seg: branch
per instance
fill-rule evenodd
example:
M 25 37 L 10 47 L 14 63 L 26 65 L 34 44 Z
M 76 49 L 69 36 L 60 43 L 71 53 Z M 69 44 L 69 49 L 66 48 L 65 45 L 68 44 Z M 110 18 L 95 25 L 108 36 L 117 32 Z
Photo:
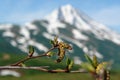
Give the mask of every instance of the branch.
M 26 67 L 14 66 L 0 66 L 0 70 L 5 69 L 25 69 L 38 70 L 46 72 L 54 73 L 61 72 L 67 72 L 67 70 L 63 70 L 65 69 L 61 70 L 49 70 L 45 68 L 48 68 L 48 66 L 35 67 Z
M 54 70 L 49 70 L 45 68 L 48 68 L 50 66 L 46 66 L 32 67 L 27 67 L 13 66 L 0 66 L 0 70 L 5 69 L 20 69 L 33 70 L 37 70 L 51 73 L 89 73 L 85 71 L 67 71 L 66 69 Z
M 57 52 L 58 60 L 57 58 L 56 62 L 59 63 L 64 59 L 66 49 L 67 50 L 72 50 L 72 47 L 68 44 L 63 42 L 59 42 L 56 36 L 54 39 L 55 40 L 51 40 L 52 48 L 51 48 L 46 52 L 42 54 L 37 56 L 33 56 L 34 52 L 34 49 L 31 45 L 29 48 L 29 52 L 28 56 L 27 56 L 21 60 L 15 63 L 10 65 L 11 66 L 1 66 L 0 69 L 27 69 L 40 70 L 46 72 L 56 73 L 59 72 L 70 72 L 70 69 L 73 63 L 72 64 L 70 60 L 66 68 L 65 69 L 55 70 L 51 70 L 45 68 L 47 67 L 35 67 L 29 66 L 31 67 L 25 66 L 23 65 L 25 65 L 24 62 L 28 61 L 28 60 L 37 58 L 41 57 L 50 56 L 48 57 L 52 56 L 52 52 L 51 51 L 55 49 L 59 50 Z
M 47 53 L 51 51 L 57 47 L 53 47 L 51 48 L 46 52 L 41 55 L 35 56 L 33 56 L 29 57 L 29 56 L 13 64 L 10 65 L 12 66 L 19 66 L 20 63 L 23 63 L 31 59 L 37 58 L 41 57 L 48 56 Z
M 26 67 L 14 66 L 0 66 L 0 69 L 29 69 L 38 70 L 45 71 L 45 68 L 49 67 L 47 66 L 35 67 Z

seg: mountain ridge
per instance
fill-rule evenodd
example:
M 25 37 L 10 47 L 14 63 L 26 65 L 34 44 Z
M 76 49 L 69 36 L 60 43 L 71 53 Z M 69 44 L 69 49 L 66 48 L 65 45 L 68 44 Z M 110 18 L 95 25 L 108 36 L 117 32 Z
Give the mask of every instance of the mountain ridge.
M 91 56 L 96 55 L 99 59 L 110 60 L 114 60 L 115 62 L 116 63 L 120 61 L 119 59 L 120 54 L 119 49 L 120 51 L 120 38 L 119 34 L 116 33 L 105 26 L 104 25 L 93 20 L 84 14 L 80 13 L 74 8 L 70 5 L 65 5 L 67 6 L 63 6 L 58 9 L 54 11 L 43 19 L 44 20 L 37 20 L 30 22 L 29 22 L 22 26 L 18 25 L 6 24 L 0 25 L 0 30 L 1 40 L 0 44 L 5 45 L 7 45 L 8 44 L 2 43 L 4 39 L 7 43 L 11 44 L 12 48 L 16 50 L 18 50 L 14 52 L 27 53 L 28 51 L 28 46 L 31 45 L 35 47 L 36 51 L 35 50 L 35 55 L 39 54 L 38 53 L 47 51 L 50 46 L 49 44 L 49 40 L 54 38 L 55 35 L 59 36 L 59 40 L 64 41 L 70 43 L 73 47 L 73 51 L 69 52 L 71 53 L 70 55 L 71 57 L 76 59 L 76 57 L 82 61 L 84 56 L 84 53 L 88 54 Z M 10 51 L 11 53 L 11 50 L 8 50 L 8 52 Z M 8 47 L 6 46 L 6 50 Z M 116 56 L 119 58 L 115 58 Z M 1 49 L 3 48 L 1 47 L 0 47 Z

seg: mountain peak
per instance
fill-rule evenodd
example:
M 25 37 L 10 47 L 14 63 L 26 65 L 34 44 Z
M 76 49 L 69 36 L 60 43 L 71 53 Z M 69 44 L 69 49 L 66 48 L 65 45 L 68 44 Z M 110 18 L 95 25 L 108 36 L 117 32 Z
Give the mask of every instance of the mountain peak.
M 91 21 L 89 19 L 89 17 L 82 13 L 76 10 L 75 8 L 68 4 L 69 5 L 62 6 L 58 9 L 54 10 L 50 15 L 46 16 L 46 18 L 49 22 L 53 24 L 54 23 L 63 21 L 62 22 L 70 23 L 68 24 L 73 25 L 82 30 L 89 30 L 90 28 L 91 27 L 87 25 L 85 21 L 89 21 L 87 22 Z
M 61 7 L 58 9 L 58 18 L 60 21 L 64 21 L 71 24 L 74 24 L 74 20 L 77 14 L 77 11 L 70 5 L 66 5 Z M 78 17 L 78 16 L 77 15 L 77 17 Z
M 61 9 L 66 11 L 70 11 L 74 10 L 73 6 L 69 4 L 62 6 L 58 9 Z
M 58 28 L 64 28 L 67 26 L 63 23 L 69 23 L 67 24 L 73 25 L 73 27 L 80 31 L 88 31 L 95 35 L 98 38 L 102 40 L 106 39 L 114 42 L 115 43 L 120 44 L 120 37 L 116 37 L 114 36 L 118 36 L 118 35 L 104 25 L 95 21 L 88 16 L 82 12 L 77 11 L 77 10 L 70 5 L 68 4 L 69 5 L 62 6 L 58 9 L 54 10 L 51 14 L 46 17 L 46 19 L 49 23 L 49 25 L 47 25 L 49 28 L 48 32 L 49 31 L 51 33 L 57 33 L 58 35 L 59 31 Z M 112 31 L 112 35 L 111 33 Z M 112 37 L 112 41 L 111 39 Z
M 74 18 L 77 12 L 72 6 L 68 4 L 69 5 L 62 6 L 58 9 L 54 10 L 51 14 L 46 17 L 48 19 L 51 19 L 52 18 L 52 21 L 62 21 L 66 22 L 70 24 L 73 24 L 74 22 Z M 77 17 L 78 17 L 78 16 L 77 15 Z M 50 21 L 51 21 L 51 20 L 50 20 Z
M 73 8 L 72 5 L 68 4 L 67 5 L 61 6 L 61 8 L 72 9 Z
M 73 49 L 74 50 L 70 52 L 73 53 L 75 53 L 70 55 L 72 57 L 76 60 L 76 56 L 79 56 L 81 61 L 84 55 L 83 53 L 86 53 L 92 56 L 92 55 L 96 55 L 98 58 L 102 59 L 102 58 L 106 60 L 110 59 L 114 59 L 116 61 L 120 62 L 120 60 L 118 61 L 119 56 L 120 52 L 120 35 L 114 32 L 102 24 L 97 22 L 93 20 L 87 16 L 82 12 L 77 11 L 75 8 L 70 5 L 64 5 L 66 6 L 61 6 L 61 7 L 55 10 L 43 20 L 36 20 L 33 22 L 26 23 L 24 26 L 18 26 L 11 24 L 6 24 L 0 25 L 0 45 L 4 45 L 5 46 L 0 46 L 0 52 L 3 53 L 20 53 L 25 52 L 25 54 L 28 50 L 28 46 L 31 45 L 35 47 L 36 51 L 35 52 L 35 56 L 37 52 L 38 53 L 42 52 L 47 51 L 49 46 L 46 42 L 54 38 L 55 34 L 59 36 L 59 41 L 63 41 L 68 42 L 72 45 Z M 79 60 L 78 58 L 77 61 Z

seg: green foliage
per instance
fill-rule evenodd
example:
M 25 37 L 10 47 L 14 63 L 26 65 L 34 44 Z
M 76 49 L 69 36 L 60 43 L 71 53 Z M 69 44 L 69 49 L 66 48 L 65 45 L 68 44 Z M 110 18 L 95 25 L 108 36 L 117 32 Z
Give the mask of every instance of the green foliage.
M 98 65 L 98 61 L 96 56 L 94 54 L 93 57 L 93 65 L 95 69 Z
M 99 63 L 96 56 L 94 55 L 92 60 L 87 54 L 85 54 L 85 58 L 86 58 L 88 62 L 83 62 L 81 65 L 81 67 L 85 69 L 89 72 L 92 72 L 92 75 L 94 75 L 96 79 L 97 80 L 110 80 L 109 71 L 107 70 L 109 63 L 107 62 L 103 62 Z M 97 76 L 97 77 L 96 78 L 96 76 Z
M 55 53 L 56 52 L 51 51 L 47 53 L 47 56 L 52 57 Z
M 8 76 L 5 77 L 3 76 L 4 77 L 0 76 L 0 80 L 49 80 L 47 79 L 52 80 L 94 80 L 96 79 L 92 79 L 94 78 L 89 75 L 90 74 L 85 73 L 87 74 L 75 73 L 68 73 L 70 74 L 66 73 L 59 73 L 55 74 L 40 72 L 42 73 L 39 72 L 35 74 L 31 73 L 24 75 L 23 76 L 19 78 Z M 119 72 L 115 74 L 111 74 L 111 80 L 119 80 L 120 78 L 120 72 Z
M 109 64 L 108 62 L 103 62 L 99 64 L 98 65 L 96 69 L 96 73 L 99 74 L 102 69 L 107 70 L 107 68 Z
M 19 64 L 21 65 L 19 66 L 26 67 L 26 64 L 22 63 Z
M 42 72 L 41 74 L 40 72 L 34 75 L 33 73 L 25 75 L 21 76 L 23 77 L 18 78 L 9 76 L 5 77 L 0 77 L 0 80 L 93 80 L 92 77 L 87 74 L 83 74 L 77 73 L 73 74 L 75 73 L 68 73 L 70 74 L 66 73 L 56 73 L 58 74 L 44 73 Z
M 93 59 L 90 58 L 90 55 L 89 57 L 86 53 L 85 56 L 86 59 L 89 63 L 90 64 L 95 68 L 97 67 L 98 63 L 97 57 L 94 55 L 93 54 Z
M 85 62 L 81 64 L 81 67 L 85 69 L 90 72 L 95 72 L 95 68 L 89 63 L 87 62 Z
M 29 57 L 32 57 L 34 52 L 34 50 L 33 46 L 29 46 Z
M 46 57 L 44 56 L 48 57 L 46 56 L 50 57 L 54 55 L 56 53 L 52 51 L 55 49 L 57 49 L 57 55 L 58 57 L 56 61 L 57 63 L 62 62 L 62 61 L 64 58 L 66 51 L 67 50 L 72 50 L 72 47 L 68 44 L 64 42 L 60 41 L 58 41 L 58 37 L 55 37 L 53 41 L 52 39 L 50 42 L 52 44 L 52 48 L 51 48 L 46 52 L 40 55 L 34 57 L 33 54 L 34 54 L 34 50 L 33 46 L 29 46 L 29 52 L 28 56 L 14 64 L 10 65 L 13 66 L 17 66 L 31 69 L 28 67 L 26 67 L 26 63 L 25 62 L 31 59 L 37 58 L 40 57 Z M 103 62 L 99 63 L 96 56 L 94 54 L 92 59 L 91 57 L 90 59 L 90 56 L 86 54 L 85 53 L 85 57 L 87 61 L 88 62 L 83 62 L 81 65 L 81 67 L 85 69 L 93 75 L 95 76 L 96 80 L 104 80 L 102 79 L 106 80 L 110 80 L 109 74 L 109 70 L 108 72 L 107 68 L 109 64 L 108 62 Z M 66 63 L 66 69 L 62 69 L 58 67 L 56 68 L 58 69 L 50 70 L 48 70 L 52 68 L 50 68 L 48 69 L 39 67 L 39 69 L 38 68 L 34 70 L 40 70 L 47 72 L 70 72 L 70 71 L 73 66 L 73 61 L 69 58 L 67 58 Z M 51 61 L 48 61 L 49 64 Z M 41 63 L 40 65 L 42 65 Z M 49 65 L 50 67 L 50 64 Z M 55 68 L 55 65 L 54 66 Z
M 50 44 L 54 44 L 54 41 L 52 40 L 50 40 Z
M 66 63 L 68 71 L 69 70 L 72 68 L 74 63 L 73 62 L 71 59 L 67 58 Z
M 94 67 L 94 65 L 93 61 L 90 57 L 90 55 L 89 57 L 86 53 L 85 56 L 86 59 L 89 63 L 90 64 Z

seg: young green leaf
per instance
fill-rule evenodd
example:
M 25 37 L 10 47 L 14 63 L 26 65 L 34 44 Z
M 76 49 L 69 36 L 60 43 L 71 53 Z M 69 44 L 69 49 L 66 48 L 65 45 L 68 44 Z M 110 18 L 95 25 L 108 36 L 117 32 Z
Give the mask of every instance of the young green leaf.
M 85 62 L 83 64 L 82 62 L 80 66 L 90 72 L 95 72 L 95 68 L 89 63 Z
M 53 41 L 53 45 L 56 47 L 58 44 L 58 37 L 56 36 Z
M 71 59 L 67 58 L 66 62 L 67 68 L 69 71 L 71 69 L 73 65 L 73 61 Z
M 19 63 L 21 64 L 18 64 L 18 66 L 25 67 L 27 66 L 23 63 Z
M 32 57 L 34 52 L 34 50 L 33 46 L 29 46 L 29 57 Z
M 74 62 L 73 63 L 72 59 L 68 67 L 69 71 L 73 66 Z
M 67 58 L 66 63 L 66 65 L 69 65 L 71 61 L 69 58 Z
M 23 67 L 25 67 L 27 66 L 23 63 L 21 63 L 22 68 Z
M 93 57 L 93 63 L 95 68 L 96 68 L 98 64 L 97 58 L 94 54 Z
M 102 69 L 106 70 L 108 67 L 109 63 L 107 62 L 103 62 L 99 64 L 98 65 L 96 69 L 96 73 L 99 74 Z
M 54 41 L 52 40 L 50 40 L 50 44 L 54 44 Z
M 85 53 L 85 57 L 88 62 L 94 67 L 94 64 L 92 59 L 86 54 Z
M 50 57 L 54 55 L 56 53 L 54 52 L 48 52 L 47 55 L 48 56 Z

